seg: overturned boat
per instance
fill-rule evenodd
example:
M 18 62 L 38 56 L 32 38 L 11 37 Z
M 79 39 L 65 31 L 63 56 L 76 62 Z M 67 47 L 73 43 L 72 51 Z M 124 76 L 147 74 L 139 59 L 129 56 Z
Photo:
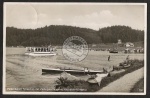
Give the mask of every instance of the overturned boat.
M 76 69 L 72 69 L 68 68 L 70 69 L 67 69 L 63 68 L 65 69 L 57 68 L 42 68 L 42 73 L 52 73 L 52 74 L 66 72 L 72 74 L 91 74 L 104 73 L 104 70 L 98 71 L 92 70 L 87 69 L 89 68 L 85 68 L 82 70 Z

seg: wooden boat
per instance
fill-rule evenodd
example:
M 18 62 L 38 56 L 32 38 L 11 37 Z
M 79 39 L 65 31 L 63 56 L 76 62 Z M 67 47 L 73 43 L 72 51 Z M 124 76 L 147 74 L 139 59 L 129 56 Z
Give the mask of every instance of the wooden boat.
M 124 64 L 123 68 L 126 69 L 124 68 L 128 68 L 132 65 L 130 64 Z
M 51 47 L 26 47 L 26 50 L 25 55 L 34 56 L 52 56 L 56 55 L 56 54 L 53 48 Z
M 72 69 L 65 69 L 55 68 L 57 69 L 53 68 L 42 68 L 42 73 L 50 73 L 54 74 L 55 73 L 59 73 L 66 72 L 72 74 L 91 74 L 104 73 L 103 69 L 102 71 L 96 71 L 87 69 L 89 68 L 84 68 L 84 70 Z
M 118 53 L 118 51 L 114 50 L 110 51 L 108 52 L 110 53 Z

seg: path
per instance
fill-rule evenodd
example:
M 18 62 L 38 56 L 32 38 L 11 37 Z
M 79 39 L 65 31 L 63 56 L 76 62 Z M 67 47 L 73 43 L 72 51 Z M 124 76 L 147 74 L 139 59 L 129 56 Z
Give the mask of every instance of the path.
M 133 87 L 136 82 L 138 82 L 138 80 L 142 78 L 143 76 L 144 78 L 144 68 L 143 67 L 133 72 L 127 74 L 115 81 L 109 84 L 105 87 L 104 87 L 100 90 L 97 92 L 130 92 L 131 88 Z

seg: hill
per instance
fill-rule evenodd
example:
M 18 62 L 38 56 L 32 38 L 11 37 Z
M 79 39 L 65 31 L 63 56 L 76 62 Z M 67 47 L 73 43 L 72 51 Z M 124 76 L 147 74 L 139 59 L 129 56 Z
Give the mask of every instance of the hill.
M 117 39 L 121 39 L 122 42 L 133 42 L 144 41 L 144 31 L 132 29 L 131 27 L 125 26 L 110 26 L 112 27 L 108 27 L 100 29 L 99 28 L 98 34 L 101 39 L 103 42 L 104 43 L 115 43 L 119 40 Z
M 132 42 L 143 41 L 144 37 L 144 32 L 145 31 L 135 30 L 129 27 L 123 26 L 115 26 L 103 28 L 97 31 L 91 29 L 85 28 L 75 27 L 71 26 L 59 25 L 52 25 L 50 26 L 46 26 L 41 28 L 33 29 L 20 29 L 12 27 L 7 27 L 6 30 L 6 46 L 46 46 L 50 44 L 53 45 L 62 45 L 63 43 L 68 37 L 73 36 L 79 36 L 83 38 L 87 41 L 88 44 L 92 44 L 107 43 L 112 43 L 117 42 L 118 39 L 120 39 L 124 42 L 128 42 L 128 41 Z

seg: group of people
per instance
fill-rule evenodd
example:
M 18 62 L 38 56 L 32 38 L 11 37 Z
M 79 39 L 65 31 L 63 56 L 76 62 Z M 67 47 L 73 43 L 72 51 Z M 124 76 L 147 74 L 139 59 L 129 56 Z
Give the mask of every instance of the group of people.
M 53 48 L 49 48 L 37 47 L 28 47 L 27 50 L 29 52 L 47 52 L 54 51 Z

